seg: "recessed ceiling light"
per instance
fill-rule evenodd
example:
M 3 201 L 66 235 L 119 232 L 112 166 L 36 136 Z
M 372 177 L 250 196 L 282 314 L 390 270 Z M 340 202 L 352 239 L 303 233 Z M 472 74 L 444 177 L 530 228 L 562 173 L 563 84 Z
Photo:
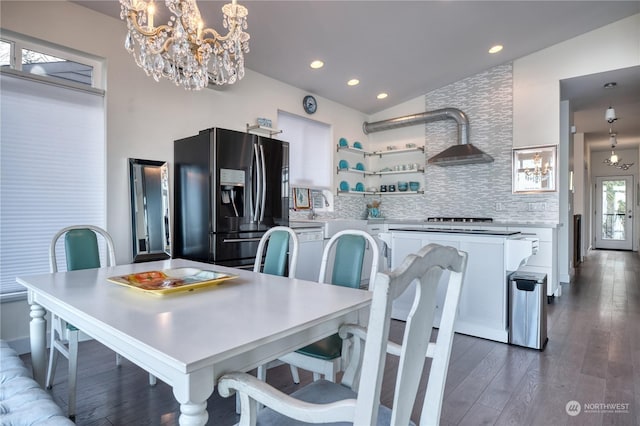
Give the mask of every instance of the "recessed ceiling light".
M 604 84 L 604 88 L 608 89 L 613 88 L 615 88 L 617 86 L 617 82 L 609 82 Z
M 357 79 L 352 79 L 347 82 L 347 84 L 350 86 L 354 86 L 359 84 L 361 82 Z
M 388 97 L 388 94 L 383 92 L 384 93 L 380 93 L 377 95 L 377 99 L 384 99 Z
M 315 60 L 311 62 L 310 67 L 314 69 L 318 69 L 323 67 L 324 65 L 323 61 L 319 60 Z
M 495 45 L 490 48 L 488 52 L 492 54 L 500 52 L 503 48 L 503 46 L 501 45 Z

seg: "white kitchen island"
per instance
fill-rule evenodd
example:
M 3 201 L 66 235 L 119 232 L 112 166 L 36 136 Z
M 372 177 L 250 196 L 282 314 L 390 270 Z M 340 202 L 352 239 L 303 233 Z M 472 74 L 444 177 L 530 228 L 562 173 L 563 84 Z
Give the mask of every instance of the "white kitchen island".
M 508 306 L 507 277 L 509 273 L 515 270 L 530 256 L 537 250 L 538 239 L 525 237 L 516 231 L 490 230 L 467 230 L 417 228 L 395 229 L 390 225 L 392 262 L 392 268 L 399 266 L 406 256 L 416 252 L 429 243 L 451 246 L 468 253 L 468 265 L 459 305 L 458 318 L 456 322 L 456 332 L 502 342 L 508 342 Z M 406 320 L 415 288 L 412 286 L 394 302 L 392 315 L 394 319 Z M 447 281 L 444 275 L 438 290 L 438 302 L 434 326 L 439 326 L 442 302 L 446 291 L 442 283 Z

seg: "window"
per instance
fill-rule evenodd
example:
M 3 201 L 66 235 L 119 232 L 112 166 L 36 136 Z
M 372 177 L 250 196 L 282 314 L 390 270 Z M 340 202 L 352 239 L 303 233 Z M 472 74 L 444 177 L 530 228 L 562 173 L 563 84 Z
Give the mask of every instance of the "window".
M 290 156 L 291 174 L 290 178 L 292 186 L 315 187 L 331 188 L 332 182 L 332 163 L 331 130 L 330 125 L 285 112 L 278 111 L 278 126 L 283 132 L 282 139 L 290 142 Z
M 102 89 L 104 86 L 101 60 L 82 53 L 56 46 L 50 45 L 4 30 L 0 42 L 0 69 L 5 70 L 10 69 L 22 72 L 25 75 L 43 77 L 51 82 L 79 87 Z
M 11 67 L 11 61 L 12 43 L 0 39 L 0 67 L 2 68 Z
M 39 52 L 27 49 L 22 49 L 22 71 L 38 75 L 49 76 L 55 78 L 87 85 L 91 87 L 92 81 L 93 67 L 89 65 L 83 64 L 69 60 L 59 58 Z
M 102 93 L 90 87 L 79 91 L 79 78 L 72 77 L 73 87 L 64 81 L 66 77 L 39 76 L 35 79 L 18 70 L 7 72 L 4 68 L 0 74 L 0 122 L 0 222 L 0 299 L 4 301 L 23 296 L 26 290 L 15 281 L 16 276 L 49 272 L 49 245 L 54 234 L 63 227 L 75 224 L 92 224 L 103 227 L 106 223 L 106 180 L 104 99 Z M 37 54 L 43 50 L 33 49 L 35 57 L 28 60 L 34 63 L 59 63 L 59 57 Z M 6 64 L 7 41 L 0 42 L 0 61 Z
M 282 139 L 290 143 L 290 176 L 291 188 L 311 188 L 311 206 L 317 211 L 325 210 L 329 204 L 329 210 L 333 209 L 333 203 L 331 197 L 332 192 L 326 190 L 332 188 L 333 166 L 333 152 L 331 140 L 331 125 L 282 111 L 278 111 L 278 128 L 283 131 Z

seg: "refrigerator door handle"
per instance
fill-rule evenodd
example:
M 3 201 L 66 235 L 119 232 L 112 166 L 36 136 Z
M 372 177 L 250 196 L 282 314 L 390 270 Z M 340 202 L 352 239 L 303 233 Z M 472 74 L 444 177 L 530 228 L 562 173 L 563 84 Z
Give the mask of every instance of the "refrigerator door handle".
M 253 222 L 257 222 L 259 218 L 259 202 L 262 192 L 262 174 L 263 174 L 261 165 L 260 156 L 257 144 L 254 144 L 254 150 L 256 161 L 256 183 L 255 202 L 253 208 Z
M 255 196 L 253 192 L 254 174 L 254 170 L 255 170 L 254 166 L 256 159 L 252 156 L 251 160 L 251 164 L 249 169 L 250 173 L 249 177 L 249 181 L 246 185 L 246 198 L 248 202 L 249 217 L 249 221 L 252 222 L 254 215 L 254 201 Z
M 227 239 L 223 239 L 222 243 L 232 243 L 251 242 L 257 242 L 261 241 L 261 238 L 231 238 Z
M 262 190 L 261 197 L 260 218 L 260 222 L 264 221 L 264 216 L 266 200 L 266 195 L 267 191 L 266 184 L 266 164 L 265 159 L 264 148 L 262 143 L 260 143 L 260 149 L 261 157 L 260 155 L 262 166 Z

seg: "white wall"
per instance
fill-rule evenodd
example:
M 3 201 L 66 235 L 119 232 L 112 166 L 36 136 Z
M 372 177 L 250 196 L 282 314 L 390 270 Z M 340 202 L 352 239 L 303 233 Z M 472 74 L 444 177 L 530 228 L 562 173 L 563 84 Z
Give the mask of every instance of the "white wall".
M 562 101 L 560 104 L 560 142 L 558 150 L 558 170 L 559 221 L 562 225 L 558 231 L 559 238 L 558 245 L 558 275 L 560 283 L 569 283 L 570 279 L 573 274 L 573 267 L 572 263 L 573 255 L 573 197 L 569 190 L 568 179 L 571 155 L 570 144 L 572 137 L 570 130 L 573 115 L 569 101 Z
M 414 143 L 418 146 L 423 146 L 425 139 L 425 125 L 418 125 L 384 131 L 371 133 L 368 138 L 369 140 L 368 150 L 382 150 L 389 145 L 394 145 L 403 146 L 407 143 Z M 425 97 L 422 95 L 415 98 L 377 113 L 369 117 L 369 122 L 373 122 L 425 112 Z
M 589 198 L 587 192 L 589 188 L 585 179 L 585 146 L 584 133 L 577 133 L 573 135 L 573 160 L 571 170 L 573 173 L 573 202 L 574 214 L 581 214 L 581 258 L 583 257 L 588 247 L 588 236 L 586 230 L 587 213 L 589 210 L 587 203 Z
M 568 129 L 561 126 L 560 80 L 564 79 L 640 65 L 640 13 L 601 28 L 587 33 L 514 61 L 514 82 L 513 147 L 521 147 L 554 144 L 560 144 Z M 559 276 L 561 282 L 569 282 L 570 257 L 565 258 L 564 248 L 570 247 L 570 228 L 572 224 L 569 199 L 568 180 L 560 176 L 558 197 L 560 197 L 559 227 Z M 561 173 L 568 170 L 568 160 L 561 155 L 568 154 L 569 150 L 560 146 L 559 162 Z
M 106 58 L 107 68 L 107 102 L 108 230 L 112 234 L 116 247 L 118 262 L 127 262 L 131 260 L 127 162 L 128 157 L 173 161 L 173 140 L 195 134 L 200 130 L 215 126 L 244 131 L 246 123 L 254 123 L 257 117 L 271 118 L 276 128 L 277 109 L 301 114 L 304 91 L 248 70 L 244 79 L 235 85 L 220 90 L 186 91 L 167 81 L 156 82 L 137 67 L 123 46 L 126 30 L 125 23 L 71 3 L 60 1 L 29 2 L 15 1 L 2 1 L 2 27 L 48 41 Z M 366 115 L 331 101 L 318 97 L 319 108 L 313 119 L 333 125 L 333 134 L 346 134 L 365 139 L 360 127 Z M 73 20 L 75 25 L 62 25 Z M 286 141 L 286 134 L 279 137 Z
M 640 13 L 601 28 L 576 37 L 514 61 L 514 147 L 520 147 L 558 144 L 560 135 L 560 80 L 570 78 L 640 65 Z
M 106 78 L 107 164 L 107 229 L 114 239 L 118 264 L 131 262 L 131 229 L 129 208 L 128 157 L 173 162 L 173 140 L 195 134 L 200 130 L 214 126 L 244 131 L 246 123 L 255 123 L 257 117 L 271 118 L 276 128 L 277 109 L 304 115 L 301 102 L 306 92 L 249 70 L 244 79 L 235 85 L 221 90 L 186 91 L 167 81 L 156 82 L 135 65 L 133 58 L 124 48 L 126 26 L 124 22 L 65 1 L 0 1 L 0 27 L 104 58 L 107 68 Z M 334 135 L 348 135 L 352 138 L 367 140 L 360 127 L 366 118 L 364 114 L 316 95 L 319 106 L 312 119 L 331 124 Z M 12 339 L 28 336 L 28 308 L 26 301 L 16 302 L 21 308 L 2 304 L 2 339 Z M 286 141 L 286 134 L 279 137 Z

